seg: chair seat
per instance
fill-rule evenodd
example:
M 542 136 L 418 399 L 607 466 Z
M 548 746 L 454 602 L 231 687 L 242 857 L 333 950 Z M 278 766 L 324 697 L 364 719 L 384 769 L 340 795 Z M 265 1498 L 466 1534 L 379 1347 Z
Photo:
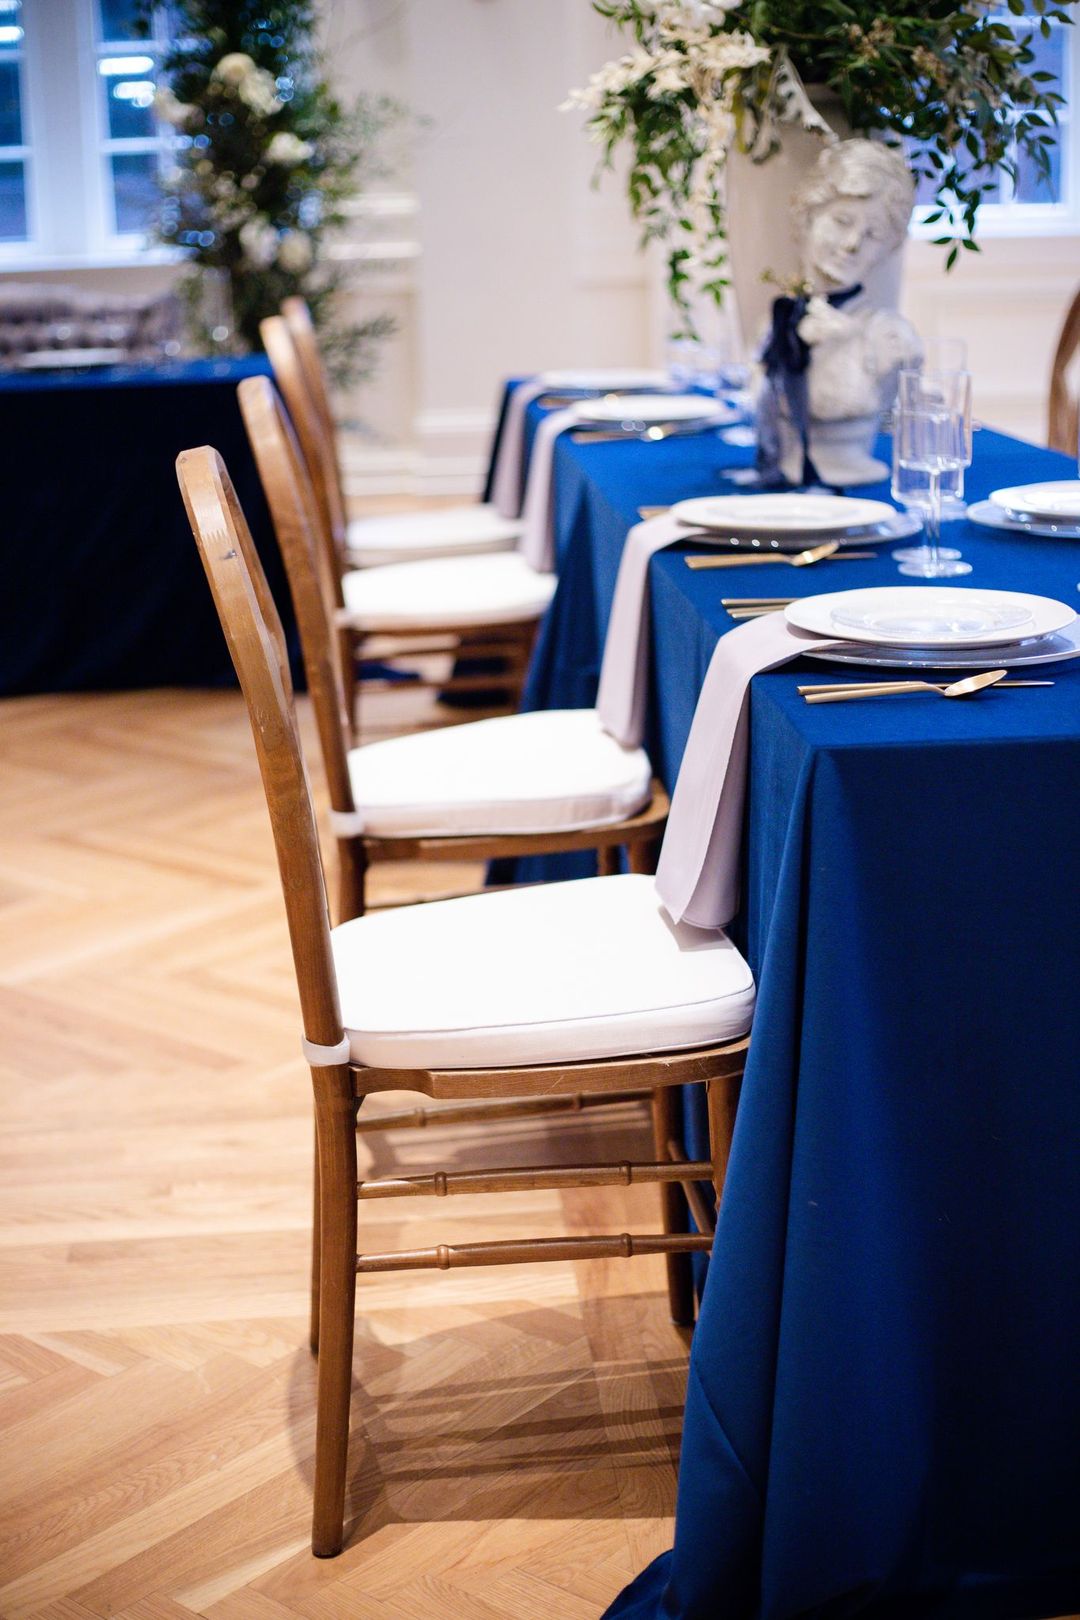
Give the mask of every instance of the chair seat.
M 585 1061 L 690 1048 L 734 1039 L 748 1031 L 753 1015 L 754 981 L 745 960 L 723 933 L 672 924 L 658 902 L 650 876 L 623 875 L 521 888 L 396 909 L 343 923 L 331 935 L 343 1017 L 353 1061 L 367 1066 L 414 1069 L 467 1069 Z
M 536 572 L 517 552 L 502 552 L 472 557 L 450 558 L 396 564 L 349 572 L 344 577 L 345 619 L 355 628 L 366 631 L 422 629 L 427 626 L 494 625 L 540 618 L 550 601 L 556 585 L 555 576 Z
M 605 731 L 595 710 L 567 710 L 516 714 L 387 740 L 352 749 L 348 761 L 356 812 L 353 833 L 389 836 L 543 833 L 618 823 L 642 808 L 651 796 L 651 766 L 643 749 L 624 747 Z M 348 834 L 349 826 L 339 812 L 334 830 Z
M 361 568 L 390 563 L 509 550 L 514 546 L 522 531 L 522 522 L 503 518 L 491 504 L 472 504 L 443 509 L 351 520 L 346 530 L 346 544 L 350 565 Z

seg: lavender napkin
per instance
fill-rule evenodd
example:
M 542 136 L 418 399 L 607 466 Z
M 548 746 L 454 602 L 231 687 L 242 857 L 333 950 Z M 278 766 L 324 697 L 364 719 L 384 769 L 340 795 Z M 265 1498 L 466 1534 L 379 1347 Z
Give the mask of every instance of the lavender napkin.
M 579 420 L 577 407 L 547 414 L 537 429 L 533 444 L 522 516 L 524 527 L 517 546 L 527 562 L 539 573 L 552 573 L 555 565 L 553 479 L 552 473 L 555 439 Z
M 835 639 L 814 637 L 789 626 L 781 612 L 742 624 L 722 636 L 713 654 L 697 704 L 675 789 L 655 880 L 658 897 L 673 921 L 713 930 L 729 922 L 738 908 L 738 878 L 748 750 L 748 695 L 751 678 L 811 651 L 835 644 Z
M 600 673 L 597 709 L 605 729 L 625 746 L 639 746 L 643 740 L 649 673 L 648 604 L 648 572 L 651 555 L 685 535 L 687 529 L 667 513 L 638 524 L 629 531 L 620 562 Z

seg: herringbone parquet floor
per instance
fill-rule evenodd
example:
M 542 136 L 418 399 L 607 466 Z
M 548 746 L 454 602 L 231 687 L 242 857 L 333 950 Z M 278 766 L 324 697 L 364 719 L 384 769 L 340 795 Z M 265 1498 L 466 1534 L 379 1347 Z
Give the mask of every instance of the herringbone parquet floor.
M 237 694 L 160 692 L 19 700 L 0 707 L 0 1426 L 0 1615 L 6 1620 L 292 1620 L 594 1620 L 629 1576 L 669 1543 L 686 1348 L 667 1318 L 659 1261 L 370 1277 L 360 1287 L 349 1546 L 338 1561 L 316 1562 L 307 1551 L 313 1439 L 313 1365 L 305 1345 L 310 1168 L 310 1100 L 279 894 L 251 744 Z M 438 1210 L 440 1235 L 451 1239 L 655 1225 L 651 1188 L 456 1200 Z M 371 1138 L 378 1166 L 429 1164 L 443 1141 L 447 1163 L 514 1162 L 527 1146 L 549 1160 L 583 1156 L 582 1130 L 534 1124 Z M 398 1201 L 364 1206 L 374 1248 L 430 1242 L 430 1205 Z M 385 869 L 376 896 L 395 898 L 471 885 L 476 871 L 429 868 L 423 876 Z M 642 1122 L 629 1110 L 588 1141 L 606 1157 L 648 1152 Z

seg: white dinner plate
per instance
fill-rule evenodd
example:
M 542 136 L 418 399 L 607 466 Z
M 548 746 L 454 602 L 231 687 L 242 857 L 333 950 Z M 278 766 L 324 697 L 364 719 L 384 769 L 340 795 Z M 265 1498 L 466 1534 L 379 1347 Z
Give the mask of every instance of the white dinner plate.
M 1077 618 L 1074 609 L 1066 603 L 1027 593 L 929 585 L 872 587 L 823 594 L 798 600 L 784 610 L 789 624 L 816 634 L 872 644 L 928 648 L 1004 646 L 1061 631 Z
M 723 552 L 772 552 L 790 554 L 805 550 L 808 542 L 804 536 L 727 535 L 719 531 L 687 532 L 685 539 L 706 543 Z M 850 533 L 844 532 L 837 536 L 843 546 L 858 548 L 869 545 L 892 544 L 919 534 L 924 526 L 920 516 L 913 512 L 894 511 L 890 508 L 890 519 L 869 529 L 860 528 Z
M 732 534 L 776 535 L 797 533 L 804 536 L 834 535 L 840 532 L 851 533 L 888 521 L 895 516 L 895 508 L 884 501 L 793 492 L 699 497 L 677 503 L 671 510 L 677 521 L 699 528 L 715 529 Z
M 737 413 L 708 396 L 700 394 L 643 394 L 627 393 L 577 402 L 574 409 L 579 422 L 619 425 L 625 421 L 647 423 L 708 421 L 717 423 L 736 419 Z
M 981 527 L 1012 534 L 1065 539 L 1080 539 L 1080 521 L 1056 523 L 1048 520 L 1022 520 L 1010 516 L 989 499 L 974 503 L 968 507 L 967 516 L 970 521 Z
M 991 493 L 990 501 L 1014 520 L 1041 519 L 1065 521 L 1075 525 L 1080 524 L 1080 479 L 1073 479 L 1002 488 Z
M 125 357 L 125 351 L 118 348 L 72 348 L 25 352 L 19 356 L 17 363 L 20 369 L 37 370 L 67 369 L 78 367 L 111 365 L 121 363 Z
M 586 389 L 620 389 L 652 388 L 669 386 L 670 379 L 667 373 L 659 370 L 611 367 L 574 370 L 570 369 L 543 371 L 538 378 L 547 388 Z
M 985 649 L 961 648 L 940 649 L 935 651 L 843 643 L 809 652 L 805 656 L 825 663 L 864 667 L 919 670 L 954 670 L 1029 667 L 1080 659 L 1080 619 L 1058 633 L 993 650 L 992 658 Z

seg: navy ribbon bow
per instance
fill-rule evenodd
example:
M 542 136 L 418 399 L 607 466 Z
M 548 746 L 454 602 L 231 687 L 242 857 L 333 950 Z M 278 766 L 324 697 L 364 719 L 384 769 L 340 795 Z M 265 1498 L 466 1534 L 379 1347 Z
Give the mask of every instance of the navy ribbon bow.
M 770 332 L 761 356 L 766 378 L 759 407 L 757 468 L 763 482 L 782 482 L 780 428 L 781 403 L 786 407 L 786 416 L 799 435 L 803 450 L 802 483 L 811 484 L 821 481 L 809 453 L 809 410 L 807 373 L 812 350 L 800 335 L 798 328 L 808 309 L 810 295 L 780 295 L 773 301 Z M 827 294 L 828 305 L 840 308 L 863 291 L 862 283 Z

